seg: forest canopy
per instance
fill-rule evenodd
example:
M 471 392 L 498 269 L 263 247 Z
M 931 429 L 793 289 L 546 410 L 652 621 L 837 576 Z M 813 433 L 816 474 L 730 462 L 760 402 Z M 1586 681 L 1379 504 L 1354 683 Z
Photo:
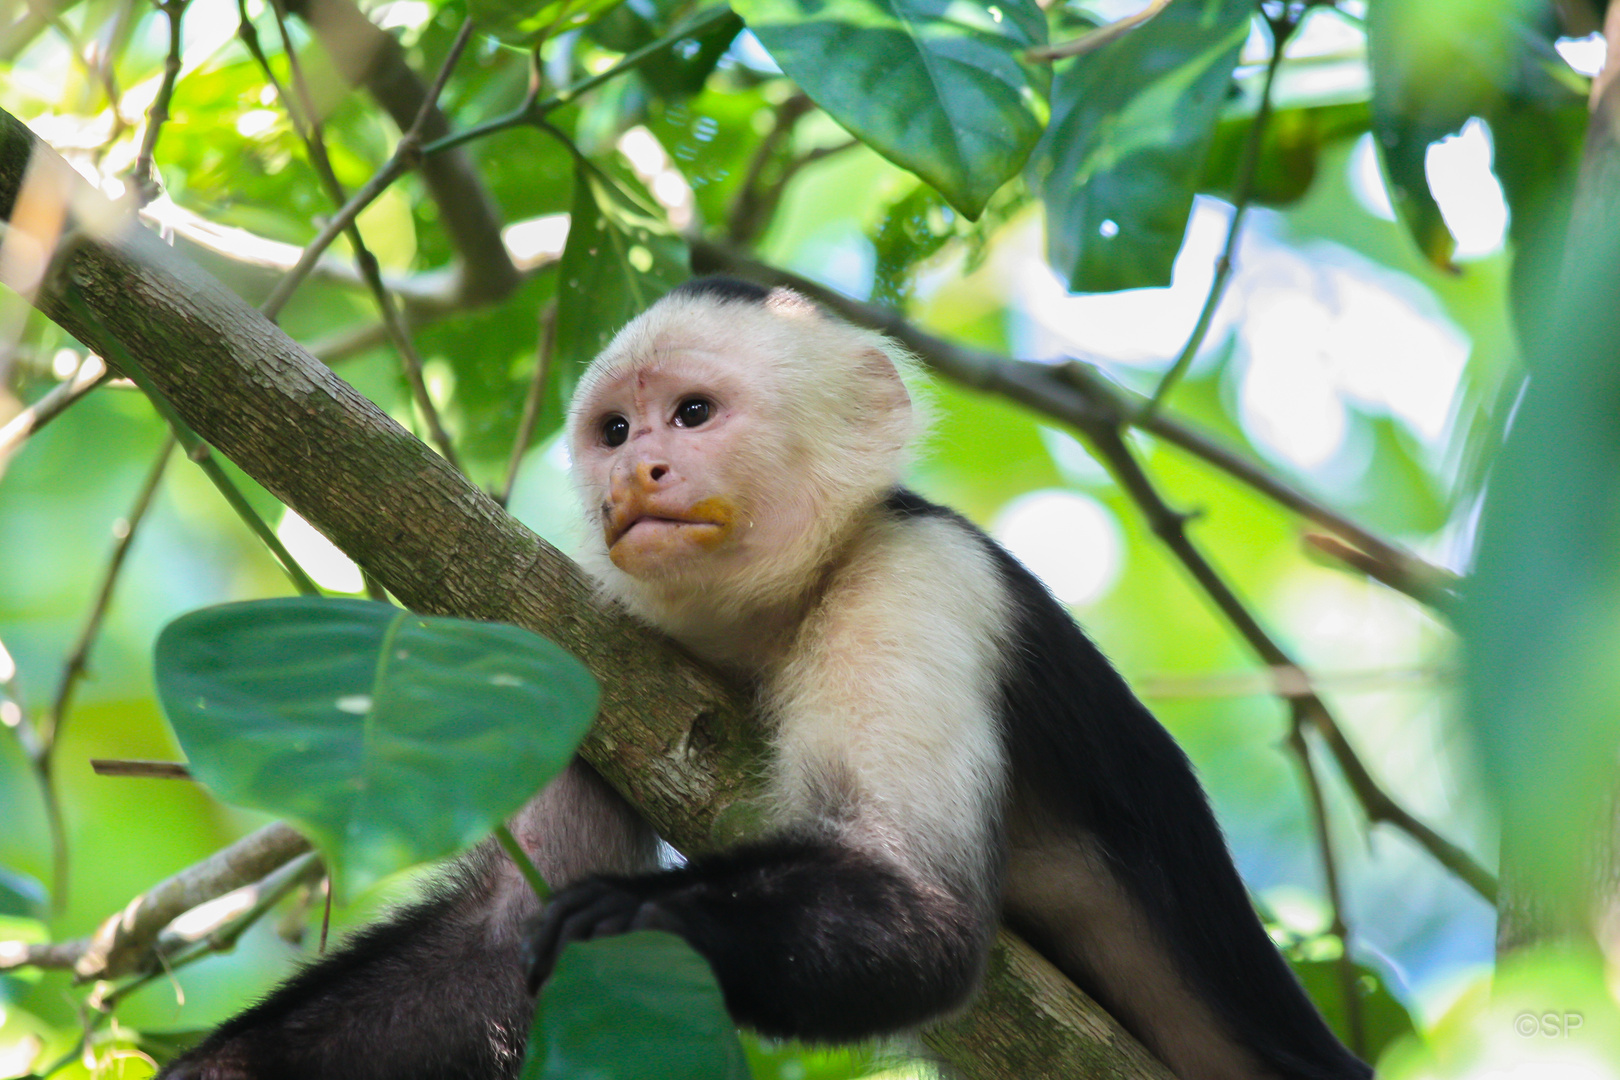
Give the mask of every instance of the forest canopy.
M 0 929 L 0 1076 L 147 1075 L 326 941 L 411 893 L 434 861 L 488 833 L 601 715 L 580 750 L 683 851 L 747 829 L 752 733 L 741 694 L 605 611 L 564 557 L 578 541 L 558 428 L 578 371 L 625 321 L 689 276 L 716 272 L 798 289 L 919 354 L 937 421 L 909 482 L 985 526 L 1065 602 L 1192 756 L 1266 924 L 1338 1034 L 1392 1078 L 1571 1062 L 1620 1076 L 1609 846 L 1620 671 L 1620 398 L 1613 131 L 1599 0 L 735 0 L 25 0 L 0 9 Z M 1151 1075 L 1140 1047 L 1076 1035 L 1089 1004 L 1049 989 L 1005 942 L 981 1005 L 913 1042 L 842 1050 L 737 1040 L 686 954 L 592 960 L 553 1009 L 547 1044 L 614 1062 L 690 1051 L 693 1074 L 792 1078 L 933 1075 L 932 1055 L 970 1076 Z M 364 808 L 254 745 L 298 738 L 296 699 L 213 726 L 184 707 L 198 655 L 314 660 L 317 625 L 335 678 L 376 671 L 377 641 L 418 633 L 460 670 L 533 664 L 555 695 L 485 701 L 435 672 L 394 672 L 410 711 L 357 702 L 368 723 L 444 721 L 462 730 L 420 774 L 398 774 L 340 737 L 317 752 L 397 797 Z M 622 1006 L 622 1029 L 573 1024 L 564 999 L 627 984 L 650 967 L 670 974 L 661 1019 Z M 736 738 L 677 760 L 699 720 Z M 209 677 L 252 682 L 245 662 Z

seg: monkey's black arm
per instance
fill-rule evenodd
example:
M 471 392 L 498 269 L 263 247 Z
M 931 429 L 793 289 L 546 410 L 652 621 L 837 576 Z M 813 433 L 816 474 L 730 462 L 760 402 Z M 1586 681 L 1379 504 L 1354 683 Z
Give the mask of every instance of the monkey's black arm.
M 345 946 L 306 968 L 263 1001 L 227 1022 L 163 1073 L 164 1080 L 277 1080 L 296 1077 L 311 1080 L 452 1080 L 514 1076 L 522 1058 L 533 1008 L 517 958 L 524 911 L 498 916 L 504 877 L 494 872 L 494 852 L 484 852 L 427 899 L 356 935 Z M 513 889 L 510 901 L 521 904 L 522 896 Z
M 532 891 L 493 841 L 470 851 L 424 900 L 353 936 L 342 948 L 305 968 L 259 1004 L 230 1020 L 163 1073 L 164 1080 L 497 1080 L 518 1074 L 533 1013 L 533 999 L 525 987 L 522 959 L 525 928 L 540 907 Z M 640 870 L 656 865 L 656 836 L 591 768 L 577 760 L 511 819 L 511 828 L 548 880 L 561 886 L 595 872 Z
M 995 923 L 989 906 L 904 873 L 882 860 L 832 840 L 787 838 L 749 845 L 692 862 L 684 868 L 640 876 L 591 879 L 558 895 L 545 911 L 534 938 L 534 982 L 545 980 L 565 943 L 636 929 L 661 929 L 679 934 L 712 964 L 733 1018 L 767 1035 L 818 1041 L 850 1041 L 914 1026 L 964 1003 L 976 986 Z

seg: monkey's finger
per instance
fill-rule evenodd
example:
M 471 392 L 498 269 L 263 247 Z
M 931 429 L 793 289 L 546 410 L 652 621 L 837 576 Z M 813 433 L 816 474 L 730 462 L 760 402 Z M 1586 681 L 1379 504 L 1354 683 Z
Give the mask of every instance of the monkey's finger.
M 544 963 L 547 956 L 554 956 L 560 945 L 558 938 L 563 920 L 572 912 L 595 902 L 598 898 L 615 887 L 605 881 L 589 880 L 573 886 L 556 895 L 529 923 L 527 930 L 525 967 L 531 971 Z
M 551 975 L 561 951 L 568 941 L 578 939 L 569 936 L 569 928 L 580 913 L 596 909 L 600 905 L 608 905 L 606 910 L 611 911 L 616 904 L 622 904 L 624 895 L 613 883 L 602 881 L 586 881 L 561 893 L 543 910 L 536 928 L 529 939 L 528 962 L 528 984 L 531 993 L 535 993 Z
M 615 932 L 605 928 L 615 919 L 626 925 L 640 906 L 639 900 L 627 894 L 620 893 L 601 897 L 596 902 L 567 916 L 563 921 L 559 938 L 561 945 L 576 941 L 584 941 L 607 935 Z

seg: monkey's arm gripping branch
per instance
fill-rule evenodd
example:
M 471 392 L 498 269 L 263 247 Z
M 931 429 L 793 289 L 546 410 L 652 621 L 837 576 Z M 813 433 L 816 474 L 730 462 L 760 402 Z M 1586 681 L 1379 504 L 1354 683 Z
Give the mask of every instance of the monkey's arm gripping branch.
M 819 1042 L 847 1042 L 910 1028 L 963 1004 L 976 986 L 994 924 L 990 903 L 952 896 L 946 889 L 920 882 L 873 857 L 830 841 L 783 839 L 734 849 L 675 870 L 629 878 L 597 878 L 563 892 L 547 909 L 535 932 L 533 982 L 544 982 L 565 943 L 638 929 L 666 930 L 684 937 L 713 966 L 732 1016 L 767 1035 Z

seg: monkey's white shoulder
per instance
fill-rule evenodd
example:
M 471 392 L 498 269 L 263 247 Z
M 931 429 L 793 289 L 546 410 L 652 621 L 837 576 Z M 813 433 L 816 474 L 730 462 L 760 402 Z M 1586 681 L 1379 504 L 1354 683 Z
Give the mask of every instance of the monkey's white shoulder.
M 1000 674 L 1011 620 L 1010 602 L 983 540 L 953 516 L 901 516 L 886 509 L 876 512 L 829 573 L 824 589 L 782 662 L 765 672 L 765 704 L 776 725 L 774 789 L 785 815 L 826 814 L 859 823 L 865 835 L 849 839 L 905 863 L 920 858 L 935 872 L 955 870 L 964 853 L 987 850 L 986 825 L 996 819 L 1006 761 L 996 724 Z

